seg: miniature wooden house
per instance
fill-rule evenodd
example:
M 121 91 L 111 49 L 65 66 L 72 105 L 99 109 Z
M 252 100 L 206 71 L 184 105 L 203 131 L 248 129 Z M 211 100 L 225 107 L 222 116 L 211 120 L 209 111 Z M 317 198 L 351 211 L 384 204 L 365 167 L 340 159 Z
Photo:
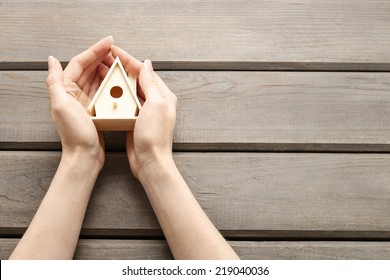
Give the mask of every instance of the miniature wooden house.
M 128 76 L 118 57 L 117 57 L 105 77 L 88 107 L 92 119 L 98 131 L 132 131 L 141 106 L 137 96 L 136 77 L 130 74 Z

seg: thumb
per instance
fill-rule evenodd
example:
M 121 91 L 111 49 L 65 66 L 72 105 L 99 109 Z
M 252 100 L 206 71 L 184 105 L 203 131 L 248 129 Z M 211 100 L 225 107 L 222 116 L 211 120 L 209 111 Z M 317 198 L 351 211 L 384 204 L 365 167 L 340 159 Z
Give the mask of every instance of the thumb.
M 162 94 L 155 78 L 153 69 L 152 64 L 150 60 L 145 60 L 143 65 L 141 68 L 139 76 L 139 83 L 144 94 L 146 100 L 151 99 L 157 100 L 163 98 Z
M 52 104 L 59 100 L 60 97 L 64 94 L 66 94 L 66 92 L 63 85 L 63 71 L 62 67 L 60 63 L 57 59 L 52 56 L 49 56 L 48 61 L 48 76 L 46 81 L 50 97 Z

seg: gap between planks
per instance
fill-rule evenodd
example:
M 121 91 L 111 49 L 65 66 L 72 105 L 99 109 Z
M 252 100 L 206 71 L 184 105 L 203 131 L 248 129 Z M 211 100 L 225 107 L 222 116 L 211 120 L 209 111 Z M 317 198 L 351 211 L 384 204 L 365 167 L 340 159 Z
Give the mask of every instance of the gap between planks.
M 390 72 L 390 63 L 343 63 L 299 62 L 239 62 L 241 61 L 231 62 L 226 61 L 222 62 L 198 61 L 200 62 L 184 61 L 153 61 L 153 68 L 157 71 L 220 71 L 224 72 L 231 71 L 268 71 L 272 72 L 276 71 L 323 72 Z M 14 62 L 0 61 L 0 71 L 47 71 L 47 61 L 29 62 Z M 61 61 L 62 68 L 65 68 L 70 61 Z
M 390 242 L 259 242 L 237 241 L 228 241 L 229 243 L 242 259 L 287 259 L 291 260 L 296 259 L 390 259 Z M 172 255 L 165 240 L 103 240 L 79 239 L 74 259 L 172 259 Z M 10 255 L 19 240 L 17 239 L 0 239 L 0 259 L 7 259 Z

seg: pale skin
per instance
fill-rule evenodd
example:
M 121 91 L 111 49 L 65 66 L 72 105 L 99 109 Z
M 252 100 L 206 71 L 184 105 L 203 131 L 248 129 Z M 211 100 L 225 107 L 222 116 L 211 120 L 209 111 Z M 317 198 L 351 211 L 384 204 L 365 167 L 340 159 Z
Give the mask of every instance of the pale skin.
M 127 153 L 132 173 L 142 184 L 160 224 L 172 253 L 175 259 L 238 259 L 237 255 L 208 218 L 193 195 L 177 168 L 172 155 L 172 143 L 176 117 L 177 98 L 154 71 L 151 62 L 147 60 L 142 63 L 118 47 L 114 46 L 112 37 L 107 37 L 71 60 L 64 72 L 58 60 L 49 56 L 49 71 L 47 82 L 52 108 L 52 115 L 60 137 L 63 149 L 60 164 L 46 195 L 26 232 L 9 259 L 72 259 L 75 251 L 89 199 L 98 175 L 104 164 L 104 142 L 87 113 L 86 108 L 112 63 L 115 57 L 119 57 L 127 71 L 138 77 L 139 85 L 138 92 L 142 105 L 134 130 L 127 135 Z

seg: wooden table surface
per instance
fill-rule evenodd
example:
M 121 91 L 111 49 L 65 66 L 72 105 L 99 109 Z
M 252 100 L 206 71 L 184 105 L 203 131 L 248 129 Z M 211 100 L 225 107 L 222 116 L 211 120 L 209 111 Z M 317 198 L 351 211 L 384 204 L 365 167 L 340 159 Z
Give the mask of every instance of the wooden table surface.
M 91 1 L 0 1 L 0 259 L 7 258 L 26 229 L 49 186 L 60 159 L 61 149 L 58 136 L 51 119 L 49 101 L 45 83 L 47 72 L 47 57 L 52 54 L 65 64 L 75 55 L 107 35 L 113 35 L 116 43 L 141 60 L 151 59 L 166 83 L 178 95 L 179 103 L 174 141 L 174 155 L 179 168 L 196 197 L 212 221 L 243 259 L 390 259 L 390 1 L 370 0 L 314 0 L 244 1 L 232 0 L 194 1 Z M 172 257 L 142 187 L 131 175 L 124 151 L 124 133 L 106 133 L 106 164 L 96 184 L 86 216 L 75 258 L 82 259 L 163 259 Z

